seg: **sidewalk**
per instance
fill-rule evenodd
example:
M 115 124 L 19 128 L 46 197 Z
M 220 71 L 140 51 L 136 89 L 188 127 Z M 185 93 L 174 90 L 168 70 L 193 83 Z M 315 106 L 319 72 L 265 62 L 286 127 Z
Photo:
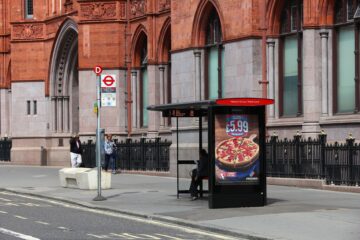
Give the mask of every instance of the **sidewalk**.
M 97 202 L 91 200 L 97 195 L 97 191 L 91 191 L 63 188 L 59 186 L 58 171 L 61 168 L 49 167 L 10 166 L 2 165 L 0 169 L 0 188 L 22 193 L 26 193 L 69 201 L 90 207 L 101 208 L 159 219 L 202 228 L 209 228 L 220 231 L 228 231 L 239 235 L 239 237 L 249 236 L 271 239 L 309 240 L 316 239 L 339 240 L 360 240 L 360 193 L 346 193 L 290 187 L 274 186 L 268 186 L 268 205 L 264 207 L 248 208 L 214 209 L 208 209 L 208 204 L 206 199 L 191 201 L 189 196 L 184 194 L 177 200 L 176 193 L 176 178 L 165 177 L 123 174 L 112 175 L 112 189 L 102 191 L 102 195 L 106 197 L 107 201 Z M 190 180 L 182 179 L 181 184 L 182 188 L 187 188 Z

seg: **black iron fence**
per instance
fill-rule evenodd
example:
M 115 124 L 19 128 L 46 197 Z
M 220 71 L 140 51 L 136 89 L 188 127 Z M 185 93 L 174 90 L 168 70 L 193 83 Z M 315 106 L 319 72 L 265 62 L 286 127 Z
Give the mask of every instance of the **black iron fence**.
M 125 141 L 116 142 L 116 148 L 117 146 L 116 155 L 116 164 L 117 168 L 124 170 L 165 171 L 169 171 L 170 157 L 170 148 L 171 142 L 167 141 L 168 140 L 162 141 L 158 138 L 150 139 L 146 138 L 141 138 L 140 140 L 136 140 L 128 139 Z M 84 151 L 83 156 L 83 167 L 96 167 L 95 144 L 91 141 L 83 144 Z
M 11 139 L 5 138 L 4 139 L 0 139 L 0 161 L 10 161 L 11 157 L 10 155 L 11 151 L 12 143 Z
M 327 183 L 351 185 L 352 186 L 360 184 L 360 144 L 355 143 L 355 139 L 350 136 L 346 141 L 346 143 L 340 144 L 336 142 L 332 144 L 327 143 L 326 138 L 326 134 L 321 133 L 317 139 L 302 139 L 300 135 L 295 135 L 293 140 L 284 139 L 280 141 L 277 136 L 272 136 L 266 144 L 267 170 L 267 175 L 274 177 L 312 178 L 326 179 Z

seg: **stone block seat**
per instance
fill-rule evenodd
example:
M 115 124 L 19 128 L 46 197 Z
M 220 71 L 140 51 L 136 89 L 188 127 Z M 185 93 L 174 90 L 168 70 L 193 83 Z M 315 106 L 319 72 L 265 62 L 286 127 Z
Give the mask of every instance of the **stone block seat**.
M 97 168 L 64 168 L 59 170 L 59 174 L 60 184 L 62 187 L 71 188 L 76 188 L 90 190 L 94 190 L 98 188 L 98 183 Z M 103 172 L 101 174 L 101 189 L 111 189 L 111 173 Z

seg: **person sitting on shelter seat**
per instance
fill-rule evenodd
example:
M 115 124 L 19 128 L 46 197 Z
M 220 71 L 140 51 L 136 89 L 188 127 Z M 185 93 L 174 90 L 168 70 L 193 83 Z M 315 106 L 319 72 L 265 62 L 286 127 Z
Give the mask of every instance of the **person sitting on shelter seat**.
M 192 170 L 191 178 L 191 183 L 189 191 L 190 191 L 192 199 L 190 200 L 194 200 L 198 199 L 198 188 L 203 178 L 208 177 L 209 163 L 208 154 L 205 149 L 201 149 L 200 154 L 200 159 L 197 164 L 197 168 Z

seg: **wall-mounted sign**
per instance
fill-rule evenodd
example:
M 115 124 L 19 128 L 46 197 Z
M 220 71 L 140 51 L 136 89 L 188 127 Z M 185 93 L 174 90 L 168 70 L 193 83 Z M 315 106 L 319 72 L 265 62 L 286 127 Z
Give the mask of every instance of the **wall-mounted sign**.
M 106 74 L 102 74 L 101 77 L 101 106 L 104 107 L 115 107 L 116 105 L 116 75 Z

